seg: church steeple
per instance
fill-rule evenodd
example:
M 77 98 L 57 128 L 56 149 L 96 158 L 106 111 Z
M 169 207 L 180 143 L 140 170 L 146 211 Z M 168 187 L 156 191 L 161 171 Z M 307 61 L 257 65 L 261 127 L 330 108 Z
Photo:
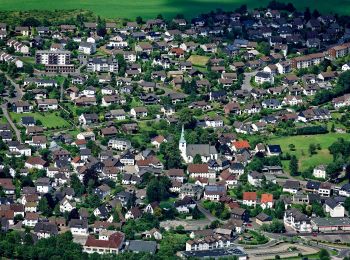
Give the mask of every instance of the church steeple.
M 184 126 L 183 124 L 182 126 L 182 130 L 180 140 L 179 142 L 182 143 L 186 143 L 185 137 Z
M 182 157 L 186 162 L 186 148 L 187 144 L 186 143 L 185 136 L 184 125 L 182 125 L 182 129 L 181 136 L 179 142 L 179 149 Z

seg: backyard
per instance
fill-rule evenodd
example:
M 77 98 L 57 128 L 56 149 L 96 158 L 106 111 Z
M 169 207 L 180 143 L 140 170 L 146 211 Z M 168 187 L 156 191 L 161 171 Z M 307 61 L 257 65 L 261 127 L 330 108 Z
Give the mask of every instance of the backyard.
M 10 115 L 12 119 L 13 119 L 15 123 L 20 123 L 22 117 L 26 116 L 30 116 L 34 117 L 37 122 L 38 120 L 42 123 L 43 127 L 50 128 L 62 128 L 69 127 L 70 125 L 68 121 L 59 116 L 58 112 L 49 112 L 41 113 L 37 112 L 31 113 L 22 113 L 20 114 L 12 112 L 11 111 Z
M 188 58 L 188 62 L 189 60 L 193 65 L 201 67 L 205 67 L 206 66 L 209 59 L 209 57 L 205 56 L 196 55 L 192 55 Z

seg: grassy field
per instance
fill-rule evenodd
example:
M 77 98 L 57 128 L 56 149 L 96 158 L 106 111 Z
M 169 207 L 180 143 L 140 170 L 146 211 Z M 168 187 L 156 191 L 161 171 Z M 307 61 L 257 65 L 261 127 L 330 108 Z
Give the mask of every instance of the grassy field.
M 47 112 L 44 114 L 36 113 L 38 112 L 32 113 L 27 113 L 19 114 L 11 112 L 10 115 L 13 120 L 18 123 L 20 123 L 22 117 L 25 116 L 33 116 L 36 120 L 40 120 L 45 128 L 62 128 L 70 126 L 70 124 L 65 120 L 54 112 Z
M 186 60 L 189 61 L 194 65 L 196 66 L 200 66 L 203 67 L 207 65 L 209 58 L 209 57 L 197 55 L 192 55 Z
M 220 8 L 224 10 L 233 10 L 243 4 L 247 4 L 249 8 L 260 7 L 265 7 L 270 0 L 248 0 L 244 1 L 240 0 L 155 0 L 135 0 L 131 1 L 123 0 L 105 0 L 101 1 L 93 0 L 63 0 L 59 1 L 45 0 L 0 0 L 0 10 L 12 10 L 16 11 L 39 10 L 50 10 L 65 9 L 63 10 L 79 9 L 90 10 L 99 15 L 106 18 L 128 18 L 135 19 L 138 15 L 147 18 L 153 18 L 160 13 L 165 17 L 172 17 L 177 14 L 183 14 L 188 17 L 192 17 L 200 13 L 207 12 Z M 307 1 L 299 0 L 288 1 L 286 0 L 279 1 L 291 2 L 298 8 L 304 9 L 307 5 L 311 9 L 316 8 L 320 11 L 327 12 L 335 12 L 345 14 L 350 14 L 350 0 L 344 0 L 327 1 L 311 0 Z
M 301 172 L 309 167 L 313 167 L 320 164 L 326 164 L 332 161 L 332 155 L 328 152 L 328 147 L 339 138 L 343 138 L 350 141 L 350 135 L 348 134 L 329 133 L 324 135 L 295 136 L 284 137 L 272 139 L 269 142 L 269 144 L 278 144 L 281 146 L 283 153 L 289 153 L 292 155 L 296 155 L 299 160 L 300 168 Z M 308 150 L 310 144 L 320 144 L 322 150 L 317 150 L 317 154 L 310 157 Z M 291 151 L 288 144 L 295 144 L 295 151 Z M 288 169 L 288 162 L 284 161 L 285 163 L 283 168 Z

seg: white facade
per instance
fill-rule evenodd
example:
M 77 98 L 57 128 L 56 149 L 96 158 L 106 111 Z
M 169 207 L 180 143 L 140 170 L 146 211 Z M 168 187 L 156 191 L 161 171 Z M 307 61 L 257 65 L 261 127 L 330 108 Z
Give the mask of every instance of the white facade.
M 337 205 L 333 208 L 326 204 L 325 207 L 325 211 L 330 214 L 330 217 L 344 217 L 345 211 L 344 207 L 343 206 L 339 204 Z
M 320 178 L 325 179 L 326 177 L 326 171 L 325 167 L 321 167 L 321 166 L 319 167 L 315 167 L 313 171 L 313 176 L 316 178 Z

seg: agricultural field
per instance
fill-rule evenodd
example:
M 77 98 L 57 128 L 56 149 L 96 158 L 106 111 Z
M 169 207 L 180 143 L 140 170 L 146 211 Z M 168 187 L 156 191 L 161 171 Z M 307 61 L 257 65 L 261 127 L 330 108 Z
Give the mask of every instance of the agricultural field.
M 300 171 L 303 171 L 310 167 L 314 167 L 320 164 L 326 164 L 332 162 L 332 156 L 329 152 L 328 147 L 339 138 L 343 138 L 346 140 L 350 140 L 350 134 L 327 133 L 329 134 L 317 135 L 295 136 L 282 137 L 271 139 L 268 144 L 278 144 L 281 146 L 283 153 L 288 153 L 292 155 L 296 155 L 299 161 L 299 167 Z M 321 149 L 317 150 L 317 154 L 310 156 L 309 153 L 309 145 L 311 144 L 320 145 Z M 291 144 L 295 144 L 295 151 L 292 151 L 289 146 Z M 284 165 L 285 170 L 289 171 L 288 168 L 288 161 Z
M 266 6 L 270 0 L 264 0 L 258 1 L 248 0 L 244 1 L 240 0 L 175 0 L 135 0 L 131 1 L 123 0 L 106 0 L 102 1 L 92 0 L 63 0 L 59 1 L 45 0 L 0 0 L 0 10 L 24 11 L 31 10 L 52 10 L 62 9 L 67 10 L 78 9 L 89 10 L 102 17 L 107 18 L 124 18 L 135 19 L 138 15 L 147 18 L 153 18 L 160 13 L 165 17 L 169 18 L 179 14 L 183 14 L 187 17 L 193 17 L 200 13 L 209 12 L 218 8 L 225 10 L 233 10 L 243 4 L 246 4 L 250 8 Z M 299 0 L 292 1 L 297 8 L 304 8 L 309 5 L 310 9 L 317 8 L 319 11 L 346 14 L 350 14 L 350 7 L 349 0 L 322 1 L 312 0 L 307 1 Z
M 68 127 L 71 125 L 66 120 L 59 116 L 57 112 L 47 112 L 44 114 L 38 113 L 40 112 L 18 114 L 11 112 L 10 115 L 14 122 L 19 123 L 20 123 L 22 117 L 27 116 L 33 116 L 36 120 L 40 120 L 43 126 L 43 127 L 50 128 L 63 128 Z

